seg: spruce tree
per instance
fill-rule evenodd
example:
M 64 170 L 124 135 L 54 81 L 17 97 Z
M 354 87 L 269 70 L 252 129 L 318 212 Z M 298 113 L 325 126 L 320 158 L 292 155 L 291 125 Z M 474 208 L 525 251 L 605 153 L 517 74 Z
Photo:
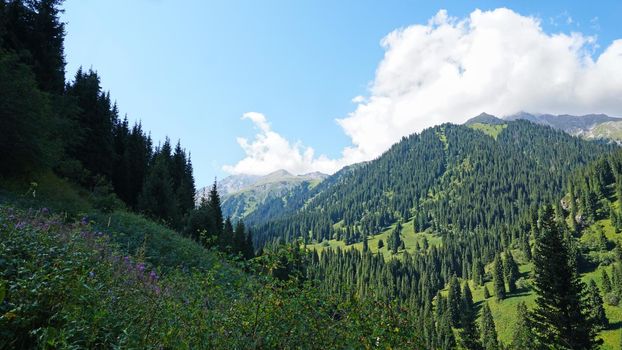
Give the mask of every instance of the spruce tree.
M 572 349 L 594 349 L 597 344 L 595 340 L 595 330 L 584 305 L 582 301 L 584 285 L 570 262 L 569 250 L 563 239 L 562 231 L 554 217 L 553 211 L 550 207 L 546 207 L 541 214 L 534 258 L 534 286 L 536 293 L 536 307 L 533 314 L 536 328 L 536 334 L 542 344 L 551 347 L 562 347 Z
M 513 294 L 516 290 L 516 282 L 520 275 L 519 269 L 513 257 L 512 253 L 508 250 L 505 254 L 505 258 L 503 263 L 505 280 L 508 285 L 508 292 Z
M 172 222 L 176 216 L 175 198 L 169 173 L 164 159 L 157 156 L 155 162 L 150 170 L 143 186 L 143 189 L 138 201 L 138 206 L 139 210 L 152 217 L 160 219 L 168 222 Z
M 207 206 L 209 214 L 212 219 L 212 227 L 208 228 L 208 232 L 213 235 L 217 237 L 222 237 L 223 231 L 223 223 L 224 219 L 221 207 L 220 198 L 217 188 L 217 183 L 215 180 L 209 192 L 207 202 Z
M 379 251 L 384 247 L 384 243 L 382 239 L 379 239 L 379 240 L 377 244 L 378 249 Z
M 481 340 L 484 350 L 499 350 L 499 345 L 498 338 L 496 328 L 492 314 L 488 303 L 485 303 L 482 310 L 481 327 Z
M 227 217 L 224 222 L 223 229 L 220 235 L 220 240 L 219 238 L 220 245 L 220 249 L 227 252 L 235 252 L 235 234 L 232 223 L 229 217 Z
M 590 282 L 587 291 L 587 307 L 589 311 L 591 319 L 597 330 L 607 329 L 609 322 L 604 309 L 602 296 L 600 296 L 600 292 L 594 280 L 590 280 Z
M 601 273 L 602 285 L 603 293 L 606 294 L 611 292 L 612 291 L 612 287 L 610 278 L 605 269 L 603 269 Z
M 447 300 L 448 302 L 448 307 L 451 320 L 454 327 L 458 327 L 460 323 L 461 311 L 461 307 L 463 302 L 460 289 L 460 284 L 457 277 L 453 275 L 449 283 L 449 288 Z
M 477 313 L 473 303 L 472 296 L 468 283 L 466 283 L 463 289 L 462 308 L 461 321 L 462 329 L 460 333 L 461 343 L 464 348 L 470 350 L 481 350 L 481 345 L 479 339 L 479 332 L 476 320 Z
M 532 328 L 533 328 L 528 309 L 524 302 L 520 302 L 517 306 L 517 313 L 513 336 L 511 344 L 511 349 L 513 350 L 536 349 L 536 343 L 534 339 L 534 334 Z
M 489 290 L 486 285 L 484 285 L 484 289 L 483 294 L 484 299 L 486 299 L 490 298 L 490 294 Z
M 495 257 L 493 265 L 493 282 L 495 297 L 496 300 L 499 301 L 503 300 L 505 297 L 505 286 L 503 270 L 503 264 L 501 258 L 498 253 Z

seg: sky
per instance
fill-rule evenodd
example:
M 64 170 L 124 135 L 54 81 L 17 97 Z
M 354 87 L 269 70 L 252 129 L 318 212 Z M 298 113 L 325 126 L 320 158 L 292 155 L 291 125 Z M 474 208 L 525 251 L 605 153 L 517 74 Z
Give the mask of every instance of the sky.
M 520 112 L 567 114 L 605 113 L 622 117 L 622 28 L 619 24 L 622 1 L 515 1 L 280 1 L 66 0 L 63 18 L 67 32 L 65 47 L 67 76 L 71 79 L 80 66 L 98 71 L 104 87 L 131 121 L 141 121 L 157 144 L 167 136 L 175 143 L 178 139 L 191 154 L 197 188 L 230 174 L 265 174 L 282 168 L 298 175 L 314 171 L 333 173 L 347 164 L 374 159 L 402 137 L 445 122 L 460 123 L 482 112 L 501 116 Z

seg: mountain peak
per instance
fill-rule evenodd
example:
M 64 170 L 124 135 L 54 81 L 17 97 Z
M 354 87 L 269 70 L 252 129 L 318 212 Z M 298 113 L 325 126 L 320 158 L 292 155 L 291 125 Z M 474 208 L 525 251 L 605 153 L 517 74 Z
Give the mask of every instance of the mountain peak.
M 280 169 L 278 170 L 277 170 L 264 176 L 265 177 L 289 177 L 294 176 L 286 170 L 284 169 Z
M 479 115 L 468 120 L 463 124 L 468 125 L 470 125 L 478 123 L 487 124 L 503 124 L 504 122 L 503 120 L 496 117 L 490 114 L 488 114 L 484 112 L 483 112 L 479 114 Z

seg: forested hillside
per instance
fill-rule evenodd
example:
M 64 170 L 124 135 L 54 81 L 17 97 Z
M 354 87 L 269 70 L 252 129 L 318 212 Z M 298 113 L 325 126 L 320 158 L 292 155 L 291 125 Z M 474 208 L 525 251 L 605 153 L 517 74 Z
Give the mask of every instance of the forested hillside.
M 450 235 L 465 231 L 494 231 L 503 233 L 493 235 L 490 239 L 497 242 L 517 233 L 519 222 L 527 217 L 531 210 L 558 197 L 572 170 L 614 149 L 610 146 L 583 141 L 560 131 L 523 121 L 516 121 L 503 125 L 495 137 L 473 128 L 448 124 L 429 129 L 404 139 L 377 159 L 344 174 L 337 173 L 334 180 L 328 179 L 310 194 L 301 210 L 266 223 L 258 228 L 257 235 L 263 241 L 279 237 L 291 240 L 300 237 L 307 243 L 333 239 L 359 243 L 364 237 L 377 234 L 397 221 L 405 222 L 411 220 L 417 233 L 430 229 L 437 234 Z
M 246 221 L 228 218 L 216 181 L 196 202 L 192 161 L 180 142 L 153 141 L 140 122 L 131 125 L 102 86 L 96 70 L 80 70 L 66 79 L 63 46 L 66 26 L 59 21 L 62 0 L 0 0 L 0 270 L 0 349 L 466 349 L 470 350 L 525 349 L 619 349 L 622 340 L 622 152 L 618 146 L 582 140 L 551 128 L 522 120 L 500 123 L 485 114 L 467 126 L 443 124 L 406 137 L 375 160 L 346 167 L 319 183 L 306 179 L 272 196 L 243 198 L 236 206 Z

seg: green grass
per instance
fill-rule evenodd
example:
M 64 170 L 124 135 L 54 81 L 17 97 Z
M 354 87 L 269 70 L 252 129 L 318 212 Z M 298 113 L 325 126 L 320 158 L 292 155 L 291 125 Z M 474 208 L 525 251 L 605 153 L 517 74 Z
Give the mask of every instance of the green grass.
M 506 124 L 502 124 L 496 125 L 480 123 L 475 123 L 468 126 L 474 130 L 478 130 L 492 137 L 496 140 L 498 136 L 507 126 Z
M 422 247 L 424 236 L 430 246 L 438 246 L 443 243 L 441 237 L 435 234 L 427 232 L 415 232 L 412 220 L 402 224 L 402 232 L 401 236 L 407 251 L 413 255 L 416 251 L 415 247 L 417 243 Z M 368 245 L 372 253 L 381 253 L 386 259 L 396 257 L 401 257 L 404 251 L 399 251 L 395 256 L 388 250 L 387 241 L 396 224 L 389 227 L 382 232 L 376 235 L 368 237 Z M 363 250 L 363 242 L 347 245 L 344 242 L 333 239 L 315 244 L 307 245 L 307 248 L 311 250 L 315 249 L 320 253 L 325 249 L 334 249 L 338 247 L 343 250 L 348 249 L 354 249 Z M 378 251 L 378 240 L 383 240 L 385 246 Z

